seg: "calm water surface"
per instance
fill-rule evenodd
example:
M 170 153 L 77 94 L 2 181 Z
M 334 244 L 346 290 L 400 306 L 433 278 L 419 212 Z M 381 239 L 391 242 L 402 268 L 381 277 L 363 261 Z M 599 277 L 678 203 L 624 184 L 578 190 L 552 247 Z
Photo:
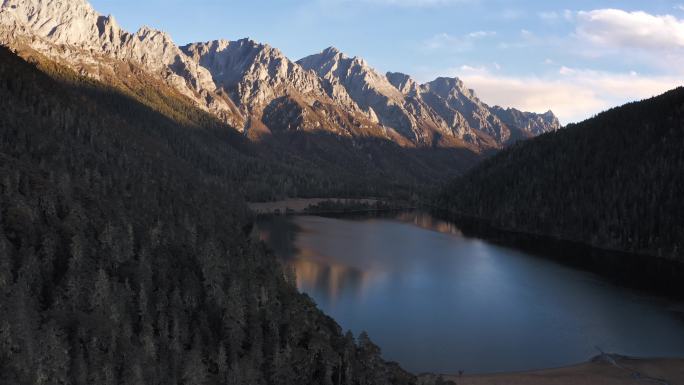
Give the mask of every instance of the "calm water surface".
M 356 335 L 365 329 L 383 351 L 383 356 L 414 372 L 430 371 L 448 373 L 464 370 L 469 373 L 526 370 L 561 366 L 584 361 L 597 354 L 596 345 L 607 351 L 636 356 L 684 356 L 684 318 L 681 304 L 652 297 L 636 291 L 615 286 L 597 275 L 575 269 L 514 249 L 495 245 L 481 239 L 464 237 L 456 226 L 421 213 L 404 213 L 388 218 L 339 219 L 314 216 L 277 217 L 260 220 L 258 227 L 259 235 L 288 263 L 295 267 L 299 289 L 310 295 L 323 310 Z

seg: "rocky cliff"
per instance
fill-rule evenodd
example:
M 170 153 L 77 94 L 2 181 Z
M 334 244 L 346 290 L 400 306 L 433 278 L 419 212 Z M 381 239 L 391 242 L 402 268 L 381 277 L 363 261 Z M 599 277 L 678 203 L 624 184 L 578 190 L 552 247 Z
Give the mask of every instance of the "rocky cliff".
M 5 0 L 0 7 L 0 43 L 11 47 L 27 46 L 88 76 L 101 80 L 127 76 L 116 70 L 117 64 L 126 63 L 156 76 L 190 99 L 199 107 L 213 114 L 254 139 L 277 131 L 324 131 L 348 137 L 376 137 L 413 147 L 466 147 L 476 152 L 503 147 L 511 141 L 559 129 L 558 121 L 550 111 L 542 115 L 486 105 L 457 78 L 440 78 L 425 84 L 419 84 L 407 75 L 399 73 L 380 74 L 361 58 L 348 56 L 332 47 L 294 62 L 276 48 L 247 39 L 233 41 L 219 40 L 178 47 L 166 33 L 144 26 L 134 33 L 123 30 L 113 17 L 98 14 L 86 0 Z

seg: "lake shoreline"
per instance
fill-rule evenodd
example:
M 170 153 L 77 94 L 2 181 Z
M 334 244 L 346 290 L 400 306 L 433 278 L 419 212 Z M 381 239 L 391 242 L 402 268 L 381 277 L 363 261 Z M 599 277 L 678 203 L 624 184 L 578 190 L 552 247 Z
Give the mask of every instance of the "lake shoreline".
M 684 384 L 684 358 L 640 358 L 609 354 L 601 354 L 586 362 L 574 365 L 556 368 L 515 372 L 484 374 L 442 375 L 443 380 L 452 381 L 459 385 L 495 385 L 499 384 L 514 385 L 603 385 L 636 384 L 650 383 L 655 384 Z M 419 374 L 420 383 L 433 383 L 438 376 L 433 374 Z
M 487 219 L 468 215 L 458 214 L 434 208 L 425 209 L 434 216 L 458 225 L 466 236 L 475 236 L 503 246 L 511 246 L 535 254 L 543 254 L 545 258 L 598 274 L 611 279 L 621 285 L 677 300 L 684 299 L 684 281 L 680 279 L 684 274 L 684 263 L 678 261 L 652 255 L 601 247 L 580 241 L 567 239 L 546 234 L 521 231 L 499 227 Z
M 463 229 L 465 235 L 484 239 L 503 246 L 510 246 L 522 249 L 535 254 L 540 254 L 540 248 L 549 247 L 556 250 L 549 254 L 547 249 L 542 250 L 545 258 L 588 271 L 596 273 L 613 280 L 618 284 L 676 300 L 684 299 L 684 282 L 680 277 L 684 276 L 684 263 L 660 257 L 608 248 L 604 248 L 579 241 L 565 239 L 545 234 L 518 231 L 499 227 L 483 218 L 457 214 L 426 205 L 411 205 L 406 202 L 395 202 L 374 197 L 358 198 L 292 198 L 280 201 L 247 203 L 257 217 L 287 215 L 318 215 L 322 216 L 367 215 L 381 215 L 392 212 L 420 210 L 457 225 Z M 336 207 L 319 207 L 332 202 Z
M 547 262 L 548 258 L 492 243 L 477 237 L 455 224 L 438 219 L 421 210 L 399 214 L 383 213 L 364 215 L 281 215 L 262 218 L 254 234 L 297 272 L 297 288 L 311 296 L 324 311 L 354 333 L 365 330 L 384 351 L 387 359 L 399 362 L 413 372 L 452 373 L 464 368 L 467 374 L 549 368 L 559 364 L 579 362 L 590 358 L 595 344 L 641 356 L 684 357 L 680 344 L 682 305 L 626 288 L 580 269 Z M 635 335 L 628 333 L 632 320 L 639 319 L 645 330 Z M 415 351 L 415 341 L 421 341 L 432 348 Z M 604 339 L 605 328 L 623 331 Z M 392 314 L 391 328 L 380 318 Z M 588 309 L 600 309 L 601 317 L 594 317 Z M 520 349 L 535 338 L 528 353 Z M 587 348 L 579 339 L 595 342 Z M 396 343 L 398 334 L 404 336 L 404 342 Z M 435 304 L 428 304 L 431 298 L 440 298 Z M 663 330 L 673 330 L 663 337 Z
M 414 210 L 418 207 L 401 203 L 392 202 L 388 200 L 370 197 L 360 198 L 350 198 L 334 197 L 332 198 L 292 198 L 278 201 L 266 202 L 248 202 L 248 206 L 257 216 L 282 215 L 314 215 L 368 213 L 404 210 Z

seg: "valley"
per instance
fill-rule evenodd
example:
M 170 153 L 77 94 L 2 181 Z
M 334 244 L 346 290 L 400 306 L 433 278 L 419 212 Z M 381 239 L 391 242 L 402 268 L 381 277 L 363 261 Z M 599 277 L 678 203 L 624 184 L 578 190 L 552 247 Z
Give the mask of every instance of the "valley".
M 421 50 L 441 49 L 452 57 L 442 73 L 414 76 L 370 65 L 381 60 L 350 55 L 333 46 L 291 57 L 275 46 L 249 38 L 178 42 L 168 33 L 146 25 L 129 31 L 114 16 L 101 14 L 87 0 L 5 0 L 0 3 L 0 383 L 10 385 L 243 385 L 292 384 L 340 385 L 559 384 L 678 383 L 682 379 L 684 271 L 684 87 L 663 94 L 610 109 L 581 122 L 564 125 L 548 107 L 529 112 L 520 105 L 554 105 L 566 91 L 547 93 L 544 77 L 529 77 L 509 107 L 489 102 L 510 94 L 511 80 L 497 61 L 478 67 L 453 63 L 498 32 L 478 30 L 459 37 L 439 33 Z M 372 1 L 368 12 L 386 7 L 430 13 L 452 2 L 405 3 Z M 555 71 L 564 77 L 604 74 L 561 66 Z M 577 108 L 599 100 L 593 90 L 575 95 Z M 555 39 L 536 39 L 526 28 L 512 33 L 538 45 Z M 564 19 L 567 24 L 588 16 L 582 10 Z M 471 87 L 469 79 L 481 86 L 487 98 Z M 455 67 L 468 78 L 453 76 Z M 543 66 L 558 66 L 548 57 Z M 560 87 L 569 81 L 550 81 Z

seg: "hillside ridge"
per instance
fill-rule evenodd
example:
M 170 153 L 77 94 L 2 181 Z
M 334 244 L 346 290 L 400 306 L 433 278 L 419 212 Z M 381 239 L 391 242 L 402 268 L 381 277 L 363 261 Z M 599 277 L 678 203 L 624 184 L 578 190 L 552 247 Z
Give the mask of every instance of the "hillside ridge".
M 134 33 L 123 30 L 112 16 L 101 16 L 86 0 L 5 0 L 0 7 L 0 44 L 12 47 L 26 45 L 79 72 L 100 80 L 116 75 L 114 60 L 135 63 L 166 82 L 201 108 L 254 139 L 279 131 L 328 132 L 346 137 L 374 137 L 411 147 L 466 147 L 477 153 L 504 147 L 513 141 L 561 128 L 557 119 L 524 112 L 503 113 L 484 104 L 457 79 L 446 82 L 439 79 L 423 85 L 408 80 L 410 90 L 397 83 L 392 74 L 379 74 L 363 58 L 349 57 L 333 47 L 295 62 L 276 48 L 247 39 L 233 41 L 221 40 L 177 46 L 167 33 L 144 26 Z

